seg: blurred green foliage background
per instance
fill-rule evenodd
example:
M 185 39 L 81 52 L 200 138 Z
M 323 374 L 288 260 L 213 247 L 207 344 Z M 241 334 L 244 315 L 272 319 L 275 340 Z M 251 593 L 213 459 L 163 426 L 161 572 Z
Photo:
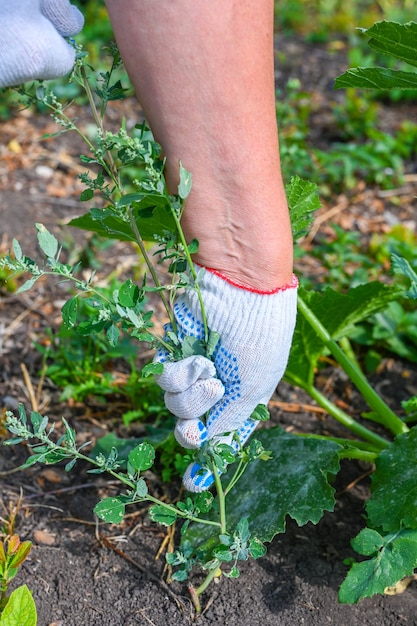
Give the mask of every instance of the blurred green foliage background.
M 383 19 L 405 22 L 415 18 L 415 0 L 275 0 L 275 21 L 277 30 L 302 35 L 311 40 L 325 40 L 332 34 L 351 34 L 358 27 L 369 27 L 376 21 Z M 113 37 L 105 6 L 104 0 L 72 0 L 83 12 L 87 21 L 80 40 L 88 48 L 94 62 L 94 51 Z

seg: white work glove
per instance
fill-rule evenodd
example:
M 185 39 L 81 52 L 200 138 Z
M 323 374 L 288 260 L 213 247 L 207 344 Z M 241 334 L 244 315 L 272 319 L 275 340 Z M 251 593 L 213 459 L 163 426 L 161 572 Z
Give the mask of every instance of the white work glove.
M 0 87 L 19 85 L 27 81 L 37 79 L 41 80 L 57 78 L 70 72 L 75 62 L 75 49 L 63 38 L 75 35 L 82 29 L 84 22 L 83 14 L 67 0 L 0 0 Z
M 178 418 L 174 436 L 184 448 L 197 449 L 206 441 L 213 439 L 236 447 L 232 434 L 237 431 L 241 444 L 245 442 L 258 423 L 249 418 L 258 404 L 268 403 L 284 373 L 287 363 L 296 319 L 297 289 L 298 282 L 295 275 L 291 284 L 268 293 L 237 285 L 213 270 L 206 269 L 199 283 L 206 312 L 209 330 L 218 332 L 221 338 L 213 356 L 213 362 L 202 356 L 191 356 L 176 362 L 170 361 L 168 353 L 160 349 L 153 360 L 164 363 L 164 372 L 156 377 L 157 382 L 165 392 L 166 407 Z M 204 332 L 198 297 L 194 289 L 189 288 L 175 301 L 174 312 L 178 327 L 178 335 L 181 340 L 186 335 L 204 339 Z M 209 470 L 202 472 L 198 463 L 193 463 L 186 470 L 183 481 L 189 491 L 198 492 L 207 489 L 213 484 L 214 478 Z M 202 418 L 209 411 L 205 425 Z

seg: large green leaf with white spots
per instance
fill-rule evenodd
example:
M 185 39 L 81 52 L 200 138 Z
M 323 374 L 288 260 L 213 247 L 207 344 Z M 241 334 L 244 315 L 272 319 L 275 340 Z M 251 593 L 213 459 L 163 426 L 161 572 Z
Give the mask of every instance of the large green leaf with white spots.
M 243 476 L 227 496 L 226 502 L 228 526 L 228 532 L 232 532 L 242 518 L 248 518 L 250 530 L 262 541 L 271 541 L 274 536 L 285 531 L 287 516 L 293 518 L 300 526 L 310 522 L 317 523 L 326 511 L 332 511 L 334 507 L 334 490 L 330 483 L 331 479 L 339 470 L 339 452 L 342 448 L 333 442 L 290 434 L 278 427 L 258 431 L 255 436 L 272 455 L 271 459 L 267 461 L 258 460 L 251 463 Z M 185 536 L 195 544 L 204 543 L 207 538 L 207 526 L 193 524 Z M 223 482 L 227 484 L 227 475 Z

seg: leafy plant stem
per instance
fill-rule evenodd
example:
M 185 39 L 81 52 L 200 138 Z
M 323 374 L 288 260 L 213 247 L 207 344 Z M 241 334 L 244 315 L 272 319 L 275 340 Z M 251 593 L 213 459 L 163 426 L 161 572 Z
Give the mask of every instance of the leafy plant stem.
M 171 206 L 171 212 L 176 225 L 177 231 L 179 235 L 190 270 L 192 276 L 194 280 L 195 286 L 199 301 L 201 312 L 204 329 L 205 339 L 206 344 L 209 338 L 208 324 L 205 309 L 201 292 L 197 279 L 197 275 L 188 247 L 180 221 L 180 219 L 174 209 Z
M 161 284 L 146 249 L 144 242 L 142 238 L 132 211 L 131 207 L 128 208 L 131 226 L 136 238 L 136 242 L 148 268 L 154 282 L 157 287 L 161 287 Z M 174 332 L 176 332 L 176 321 L 171 308 L 168 303 L 165 293 L 162 290 L 158 292 L 168 316 Z
M 362 451 L 355 448 L 351 448 L 343 450 L 339 454 L 339 458 L 354 459 L 360 460 L 368 463 L 373 464 L 378 456 L 378 454 L 370 452 Z
M 72 120 L 65 114 L 64 109 L 55 105 L 45 98 L 41 100 L 44 105 L 65 122 L 66 129 L 75 131 L 82 140 L 88 147 L 92 154 L 97 154 L 92 143 L 88 138 Z M 119 190 L 120 192 L 118 177 L 116 173 L 116 179 L 112 170 L 104 159 L 100 159 L 100 164 Z M 91 93 L 91 99 L 88 100 L 94 104 L 94 100 Z M 102 124 L 100 123 L 98 128 L 102 129 Z M 95 107 L 93 107 L 93 116 L 94 114 Z
M 61 270 L 59 265 L 52 265 L 53 269 L 52 271 L 43 271 L 42 274 L 46 276 L 54 276 L 58 275 L 67 280 L 71 280 L 80 291 L 88 291 L 95 295 L 99 299 L 109 304 L 112 303 L 110 299 L 106 297 L 103 293 L 97 290 L 89 283 L 87 283 L 83 280 L 76 278 L 73 274 L 69 274 L 66 270 Z M 155 340 L 169 352 L 172 352 L 172 346 L 161 337 L 154 335 Z M 175 321 L 172 314 L 170 311 L 165 299 L 164 301 L 167 307 L 167 311 L 170 316 L 171 322 Z M 160 293 L 161 299 L 164 294 Z M 55 259 L 51 259 L 52 263 Z
M 93 115 L 95 121 L 97 126 L 102 134 L 104 134 L 103 117 L 98 112 L 94 98 L 86 73 L 85 67 L 83 64 L 80 68 L 80 72 L 82 84 L 85 90 Z M 109 168 L 111 172 L 113 181 L 116 182 L 118 188 L 121 192 L 119 178 L 117 168 L 114 162 L 113 156 L 109 150 L 107 150 L 107 156 L 108 160 Z
M 206 590 L 215 577 L 219 575 L 219 564 L 217 563 L 209 572 L 202 584 L 196 589 L 194 591 L 197 598 Z M 196 611 L 199 612 L 199 611 L 196 606 Z M 198 600 L 198 605 L 200 604 Z
M 359 454 L 363 452 L 366 455 L 372 455 L 376 456 L 380 453 L 380 448 L 378 448 L 368 442 L 364 442 L 345 438 L 334 437 L 327 435 L 321 435 L 309 433 L 298 433 L 297 436 L 308 439 L 320 439 L 324 441 L 332 441 L 344 447 L 348 447 L 350 451 L 351 449 Z
M 176 507 L 165 503 L 148 494 L 146 496 L 131 503 L 138 502 L 148 501 L 163 507 L 172 512 L 176 515 L 195 522 L 221 527 L 220 523 L 215 521 L 199 518 L 182 511 Z M 66 447 L 55 444 L 51 444 L 51 441 L 46 437 L 39 437 L 40 441 L 47 444 L 50 452 L 59 452 L 64 453 L 69 459 L 70 457 L 85 461 L 101 469 L 100 463 L 76 450 L 71 450 Z M 114 478 L 121 482 L 129 488 L 133 490 L 135 489 L 135 483 L 128 476 L 106 467 L 105 471 Z
M 136 237 L 136 242 L 148 268 L 154 282 L 157 287 L 162 287 L 146 249 L 131 208 L 130 206 L 128 210 L 131 227 Z M 83 86 L 86 92 L 95 121 L 102 134 L 104 135 L 103 118 L 104 110 L 101 116 L 97 109 L 92 91 L 85 70 L 85 66 L 81 66 L 80 70 Z M 113 180 L 117 185 L 120 192 L 122 192 L 117 168 L 110 150 L 107 150 L 107 156 Z M 176 321 L 165 295 L 163 291 L 160 291 L 159 294 L 167 313 L 174 331 L 176 330 Z
M 339 342 L 342 349 L 348 358 L 349 358 L 353 365 L 355 365 L 360 373 L 362 373 L 362 370 L 354 352 L 352 348 L 351 343 L 348 338 L 347 336 L 341 338 Z
M 328 332 L 301 297 L 298 297 L 298 308 L 304 317 L 313 328 L 317 334 L 341 366 L 372 409 L 380 416 L 380 422 L 395 435 L 408 432 L 408 427 L 395 414 L 374 390 L 358 368 L 343 351 L 339 346 L 332 338 Z M 349 428 L 354 432 L 359 432 L 350 425 Z M 348 419 L 355 424 L 358 424 L 350 418 Z
M 181 510 L 174 506 L 167 504 L 148 494 L 147 494 L 145 499 L 158 505 L 161 506 L 174 513 L 179 517 L 182 517 L 192 522 L 220 527 L 220 523 L 215 521 L 205 519 L 193 516 L 186 512 L 181 511 Z M 142 499 L 138 501 L 143 501 Z
M 210 468 L 213 473 L 215 481 L 215 485 L 219 503 L 219 511 L 220 525 L 220 534 L 226 534 L 227 530 L 226 516 L 225 495 L 218 470 L 217 469 L 214 462 L 210 462 Z M 191 598 L 197 613 L 200 613 L 201 609 L 199 597 L 208 587 L 214 578 L 219 574 L 220 568 L 220 563 L 216 560 L 215 560 L 202 584 L 196 589 L 190 586 L 189 590 Z
M 220 532 L 224 535 L 227 531 L 226 516 L 225 495 L 221 481 L 219 473 L 214 463 L 215 462 L 211 462 L 211 468 L 210 468 L 213 473 L 215 481 L 215 485 L 219 503 Z
M 195 610 L 198 615 L 201 611 L 201 605 L 197 591 L 194 586 L 189 586 L 188 589 L 189 592 L 191 597 L 191 600 L 195 609 Z
M 386 439 L 375 433 L 355 420 L 353 418 L 338 407 L 325 396 L 313 385 L 304 385 L 303 387 L 320 406 L 328 411 L 329 414 L 355 434 L 367 441 L 373 444 L 380 450 L 388 447 L 389 443 Z
M 226 497 L 228 493 L 232 490 L 235 484 L 239 481 L 245 470 L 247 466 L 247 464 L 242 460 L 241 460 L 238 465 L 238 466 L 224 491 L 224 496 Z
M 111 300 L 102 293 L 83 280 L 77 278 L 73 275 L 61 270 L 59 266 L 54 265 L 52 271 L 43 271 L 42 274 L 46 276 L 54 276 L 58 275 L 62 277 L 67 280 L 71 280 L 77 288 L 81 291 L 87 291 L 93 294 L 98 298 L 102 300 L 108 304 L 111 304 Z

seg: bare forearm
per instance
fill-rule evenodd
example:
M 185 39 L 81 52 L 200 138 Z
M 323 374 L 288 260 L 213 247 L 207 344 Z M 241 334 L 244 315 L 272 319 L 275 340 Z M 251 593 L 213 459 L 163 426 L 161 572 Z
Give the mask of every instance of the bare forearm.
M 281 178 L 275 115 L 273 57 L 273 0 L 140 0 L 107 0 L 109 12 L 124 62 L 148 121 L 167 158 L 167 176 L 172 189 L 176 186 L 179 159 L 193 174 L 193 187 L 183 218 L 183 227 L 189 239 L 196 238 L 201 242 L 197 260 L 245 284 L 269 289 L 290 281 L 292 270 L 292 245 L 287 206 Z

